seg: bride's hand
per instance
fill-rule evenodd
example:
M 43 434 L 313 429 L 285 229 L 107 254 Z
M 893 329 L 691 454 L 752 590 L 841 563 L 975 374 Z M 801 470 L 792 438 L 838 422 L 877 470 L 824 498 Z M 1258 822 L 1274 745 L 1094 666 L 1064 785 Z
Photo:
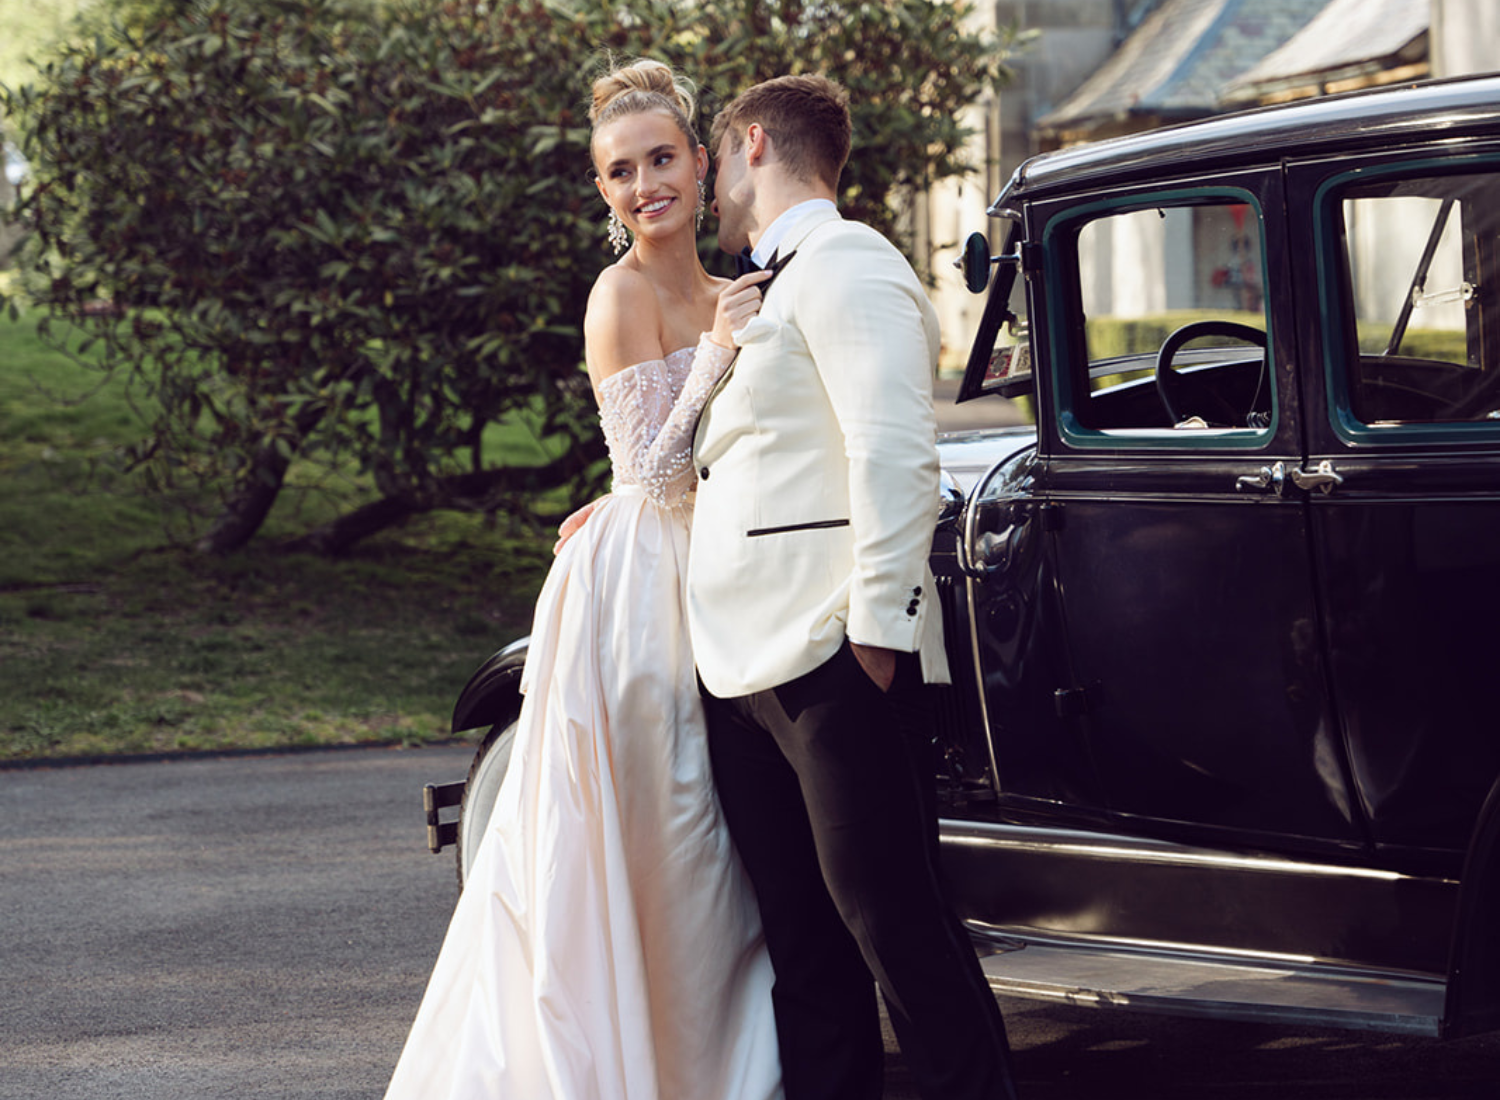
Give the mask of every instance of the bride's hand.
M 733 336 L 758 314 L 762 299 L 758 284 L 770 278 L 773 272 L 763 270 L 741 276 L 730 283 L 721 291 L 718 299 L 714 326 L 709 335 L 711 340 L 719 346 L 732 349 L 736 346 Z
M 605 497 L 601 497 L 570 514 L 561 524 L 559 530 L 559 536 L 553 548 L 554 557 L 558 554 L 563 546 L 585 523 L 592 512 Z

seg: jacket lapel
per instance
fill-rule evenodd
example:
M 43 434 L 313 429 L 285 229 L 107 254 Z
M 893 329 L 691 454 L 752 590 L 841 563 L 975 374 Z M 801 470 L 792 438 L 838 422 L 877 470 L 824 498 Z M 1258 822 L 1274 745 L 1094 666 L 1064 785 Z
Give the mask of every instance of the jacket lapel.
M 812 213 L 801 219 L 783 241 L 768 266 L 773 272 L 772 277 L 760 284 L 763 300 L 771 286 L 794 257 L 800 244 L 818 227 L 832 221 L 842 221 L 841 215 L 834 209 Z M 693 448 L 695 463 L 704 424 L 708 418 L 708 412 L 714 400 L 733 375 L 739 356 L 738 352 L 709 394 L 695 427 Z M 749 269 L 744 265 L 749 261 L 748 248 L 736 257 L 737 274 L 743 274 Z

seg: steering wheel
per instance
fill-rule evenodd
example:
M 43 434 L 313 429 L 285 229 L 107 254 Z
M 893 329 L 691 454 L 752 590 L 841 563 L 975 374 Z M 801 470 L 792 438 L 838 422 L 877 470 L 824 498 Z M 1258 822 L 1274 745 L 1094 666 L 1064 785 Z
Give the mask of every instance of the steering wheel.
M 1267 346 L 1266 332 L 1244 324 L 1221 320 L 1205 320 L 1186 324 L 1171 333 L 1159 350 L 1156 362 L 1155 375 L 1157 390 L 1172 424 L 1177 424 L 1189 416 L 1185 402 L 1191 401 L 1194 408 L 1213 414 L 1212 419 L 1234 427 L 1244 427 L 1265 383 L 1266 357 L 1262 354 L 1262 374 L 1248 406 L 1245 410 L 1236 409 L 1216 388 L 1204 384 L 1203 380 L 1178 374 L 1172 364 L 1177 352 L 1191 340 L 1207 336 L 1218 336 L 1239 339 L 1258 346 L 1264 352 Z

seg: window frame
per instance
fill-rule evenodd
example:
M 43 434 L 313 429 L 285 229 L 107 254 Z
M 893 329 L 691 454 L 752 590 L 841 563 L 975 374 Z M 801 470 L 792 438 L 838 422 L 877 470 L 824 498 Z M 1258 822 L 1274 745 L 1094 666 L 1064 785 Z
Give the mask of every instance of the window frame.
M 1312 200 L 1312 222 L 1319 314 L 1319 349 L 1329 425 L 1338 441 L 1350 447 L 1420 445 L 1471 441 L 1493 446 L 1500 438 L 1500 420 L 1456 420 L 1371 424 L 1356 417 L 1348 372 L 1350 356 L 1358 357 L 1357 312 L 1350 308 L 1353 288 L 1340 239 L 1345 228 L 1343 206 L 1347 191 L 1360 184 L 1392 180 L 1485 174 L 1495 175 L 1500 187 L 1500 150 L 1399 158 L 1361 164 L 1331 173 L 1316 184 Z
M 1036 209 L 1039 221 L 1047 349 L 1041 362 L 1032 368 L 1047 375 L 1060 444 L 1082 450 L 1198 450 L 1254 452 L 1269 450 L 1282 431 L 1283 381 L 1278 377 L 1271 237 L 1268 224 L 1266 196 L 1248 182 L 1174 183 L 1149 190 L 1106 194 L 1090 200 L 1037 204 L 1051 209 Z M 1253 211 L 1259 240 L 1259 263 L 1263 294 L 1262 316 L 1266 334 L 1267 379 L 1271 388 L 1271 424 L 1265 428 L 1090 428 L 1078 414 L 1080 391 L 1085 401 L 1094 391 L 1087 389 L 1091 374 L 1082 297 L 1078 242 L 1084 227 L 1110 217 L 1151 209 L 1226 206 L 1245 205 Z M 1039 327 L 1035 310 L 1031 319 L 1034 334 Z M 1253 173 L 1258 182 L 1264 173 Z

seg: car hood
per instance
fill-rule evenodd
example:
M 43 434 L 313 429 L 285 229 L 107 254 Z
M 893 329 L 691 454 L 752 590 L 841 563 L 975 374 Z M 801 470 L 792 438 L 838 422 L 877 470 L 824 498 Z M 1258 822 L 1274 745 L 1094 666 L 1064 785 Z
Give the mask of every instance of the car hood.
M 984 474 L 998 463 L 1036 445 L 1036 430 L 1033 424 L 1007 427 L 970 430 L 939 434 L 937 444 L 942 468 L 955 478 L 966 495 Z

